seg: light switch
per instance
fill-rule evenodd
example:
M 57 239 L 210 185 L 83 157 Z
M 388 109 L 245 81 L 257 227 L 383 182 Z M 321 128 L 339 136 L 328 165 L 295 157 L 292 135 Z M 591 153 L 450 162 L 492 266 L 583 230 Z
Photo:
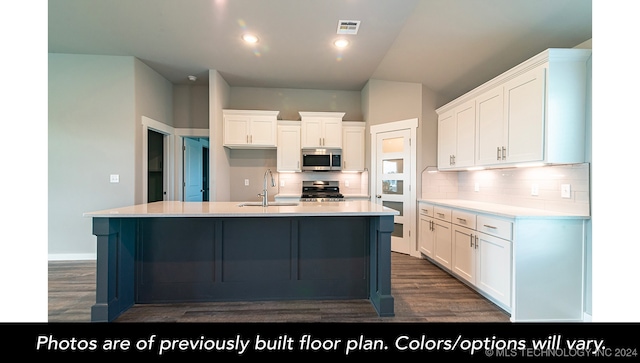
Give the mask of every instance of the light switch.
M 280 181 L 280 187 L 284 187 L 285 185 L 285 181 L 286 180 L 282 179 Z
M 562 184 L 561 187 L 561 197 L 564 198 L 571 198 L 570 185 L 571 184 Z
M 480 187 L 479 182 L 476 182 L 474 187 L 474 191 L 477 192 L 479 192 Z
M 539 194 L 539 189 L 538 184 L 532 184 L 531 191 L 531 195 L 534 196 L 538 196 Z
M 244 179 L 244 184 L 245 186 L 249 186 L 249 179 Z
M 119 175 L 117 174 L 111 174 L 110 177 L 110 183 L 119 183 Z

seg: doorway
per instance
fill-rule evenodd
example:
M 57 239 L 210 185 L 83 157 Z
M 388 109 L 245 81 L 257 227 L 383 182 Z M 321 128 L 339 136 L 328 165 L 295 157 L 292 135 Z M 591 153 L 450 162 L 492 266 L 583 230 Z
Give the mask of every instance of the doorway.
M 148 128 L 148 145 L 147 184 L 147 199 L 148 203 L 164 200 L 165 191 L 164 178 L 164 135 Z
M 189 137 L 183 137 L 183 197 L 184 201 L 209 201 L 209 142 L 208 138 Z
M 417 255 L 416 234 L 416 150 L 415 143 L 416 135 L 417 119 L 408 120 L 373 126 L 371 127 L 372 179 L 371 189 L 373 202 L 398 211 L 399 215 L 394 216 L 394 230 L 391 236 L 391 251 L 411 255 Z

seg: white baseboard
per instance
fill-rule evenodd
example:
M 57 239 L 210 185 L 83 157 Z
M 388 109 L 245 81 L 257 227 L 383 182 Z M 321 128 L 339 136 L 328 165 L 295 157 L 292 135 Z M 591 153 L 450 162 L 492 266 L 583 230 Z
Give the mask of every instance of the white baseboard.
M 71 261 L 90 260 L 94 260 L 98 259 L 96 253 L 87 253 L 83 254 L 49 254 L 48 257 L 48 261 Z

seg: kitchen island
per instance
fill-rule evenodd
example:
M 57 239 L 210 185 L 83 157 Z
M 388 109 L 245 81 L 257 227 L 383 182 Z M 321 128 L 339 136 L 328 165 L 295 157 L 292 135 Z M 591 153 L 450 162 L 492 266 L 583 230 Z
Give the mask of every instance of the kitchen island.
M 366 201 L 353 201 L 318 203 L 272 203 L 268 206 L 230 202 L 187 202 L 165 201 L 86 213 L 93 221 L 93 233 L 97 238 L 97 265 L 96 302 L 91 311 L 91 321 L 112 321 L 134 304 L 188 302 L 237 301 L 299 299 L 369 299 L 379 316 L 394 316 L 394 301 L 391 292 L 391 236 L 397 211 Z

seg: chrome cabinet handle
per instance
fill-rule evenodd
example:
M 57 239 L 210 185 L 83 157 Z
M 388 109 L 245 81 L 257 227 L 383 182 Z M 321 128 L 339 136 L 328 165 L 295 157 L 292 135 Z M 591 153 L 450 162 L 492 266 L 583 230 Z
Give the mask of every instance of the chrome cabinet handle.
M 505 160 L 506 158 L 506 149 L 503 145 L 502 150 L 502 160 Z
M 466 223 L 466 219 L 461 218 L 457 217 L 457 221 L 458 220 L 461 222 Z
M 478 246 L 478 237 L 476 234 L 475 239 L 475 247 L 477 250 Z
M 497 147 L 497 160 L 501 160 L 501 151 L 500 147 Z
M 492 229 L 497 229 L 497 227 L 489 225 L 484 224 L 484 227 Z
M 470 247 L 474 248 L 472 247 L 474 247 L 474 243 L 473 242 L 474 238 L 472 237 L 474 237 L 471 233 L 470 236 Z

